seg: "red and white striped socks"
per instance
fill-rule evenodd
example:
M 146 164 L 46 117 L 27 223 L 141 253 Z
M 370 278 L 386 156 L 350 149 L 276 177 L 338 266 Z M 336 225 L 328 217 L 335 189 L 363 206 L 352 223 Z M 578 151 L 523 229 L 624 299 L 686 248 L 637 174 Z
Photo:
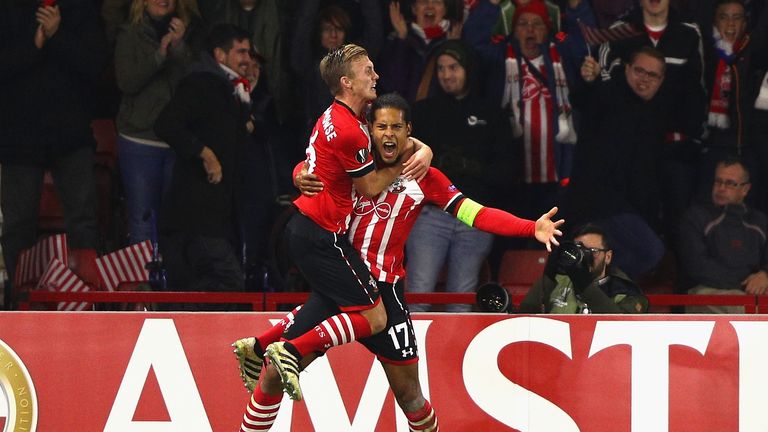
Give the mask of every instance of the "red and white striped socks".
M 256 337 L 262 351 L 258 353 L 261 357 L 263 355 L 263 351 L 269 344 L 280 341 L 281 338 L 287 326 L 294 321 L 296 315 L 303 305 L 299 305 L 285 316 L 277 323 L 262 334 Z
M 408 420 L 409 431 L 414 432 L 439 432 L 439 427 L 437 417 L 429 401 L 425 400 L 425 404 L 420 410 L 413 412 L 406 412 L 405 414 Z
M 247 408 L 240 428 L 240 432 L 262 432 L 270 430 L 278 414 L 283 394 L 273 395 L 269 395 L 262 392 L 258 384 L 254 390 Z
M 350 312 L 332 316 L 319 324 L 313 329 L 294 339 L 288 341 L 289 345 L 294 347 L 299 354 L 303 356 L 311 352 L 324 352 L 333 346 L 337 346 L 370 336 L 372 334 L 370 325 L 367 319 L 358 312 Z

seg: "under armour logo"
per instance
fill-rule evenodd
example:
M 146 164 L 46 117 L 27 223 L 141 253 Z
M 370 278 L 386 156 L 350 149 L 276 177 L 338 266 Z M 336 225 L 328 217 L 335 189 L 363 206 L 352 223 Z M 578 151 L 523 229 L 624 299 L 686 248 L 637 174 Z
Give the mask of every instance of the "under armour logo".
M 402 356 L 404 358 L 405 358 L 414 354 L 414 350 L 413 347 L 409 347 L 409 348 L 401 350 Z

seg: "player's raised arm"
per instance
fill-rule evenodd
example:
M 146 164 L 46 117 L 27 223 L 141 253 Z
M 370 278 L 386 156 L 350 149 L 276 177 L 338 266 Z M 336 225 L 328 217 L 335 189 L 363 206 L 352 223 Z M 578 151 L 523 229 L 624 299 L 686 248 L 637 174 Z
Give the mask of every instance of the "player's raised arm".
M 468 225 L 487 232 L 499 235 L 521 237 L 534 237 L 546 246 L 547 250 L 551 252 L 552 247 L 559 244 L 556 237 L 563 235 L 559 228 L 564 222 L 563 218 L 554 222 L 552 218 L 558 211 L 556 206 L 542 216 L 536 221 L 521 218 L 502 210 L 490 207 L 486 207 L 464 196 L 454 210 L 454 215 L 460 220 Z

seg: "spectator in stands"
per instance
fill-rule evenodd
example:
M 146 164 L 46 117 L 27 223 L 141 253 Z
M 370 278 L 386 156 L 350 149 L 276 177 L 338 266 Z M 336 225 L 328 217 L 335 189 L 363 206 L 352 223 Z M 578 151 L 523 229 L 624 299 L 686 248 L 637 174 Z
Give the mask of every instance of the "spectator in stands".
M 545 4 L 539 1 L 532 1 L 515 9 L 513 34 L 507 39 L 492 39 L 489 31 L 501 12 L 499 8 L 484 0 L 470 15 L 464 27 L 464 37 L 478 51 L 488 71 L 488 96 L 506 111 L 512 123 L 515 138 L 520 140 L 523 151 L 522 163 L 523 185 L 511 194 L 514 201 L 511 210 L 515 213 L 528 218 L 541 213 L 554 206 L 561 182 L 570 177 L 573 149 L 577 139 L 569 96 L 571 73 L 569 60 L 574 56 L 581 60 L 587 51 L 579 30 L 574 31 L 562 42 L 551 42 L 547 35 L 552 25 Z M 576 28 L 575 20 L 583 16 L 586 21 L 591 14 L 587 2 L 576 1 L 571 3 L 568 28 Z
M 598 81 L 600 69 L 596 60 L 588 56 L 581 69 L 582 78 L 590 85 L 574 95 L 579 110 L 584 114 L 584 122 L 579 145 L 575 155 L 574 174 L 564 198 L 563 211 L 571 227 L 594 221 L 602 226 L 608 233 L 617 252 L 616 263 L 634 279 L 655 268 L 666 250 L 658 234 L 660 205 L 659 201 L 664 183 L 660 166 L 663 155 L 664 121 L 667 116 L 666 106 L 657 94 L 665 78 L 664 55 L 651 47 L 640 47 L 629 59 L 623 74 L 608 81 Z
M 249 33 L 253 47 L 265 60 L 263 67 L 270 93 L 274 99 L 279 122 L 287 122 L 294 108 L 294 100 L 297 96 L 293 89 L 296 85 L 292 81 L 287 57 L 285 19 L 286 14 L 285 9 L 288 2 L 281 0 L 197 0 L 204 19 L 209 25 L 221 23 L 228 23 L 244 29 Z
M 188 42 L 195 11 L 189 0 L 132 0 L 129 23 L 120 27 L 115 50 L 115 62 L 116 82 L 122 93 L 122 99 L 116 120 L 118 132 L 118 157 L 126 199 L 129 243 L 134 244 L 153 238 L 153 219 L 147 215 L 158 212 L 162 197 L 167 191 L 170 183 L 174 159 L 174 153 L 167 144 L 157 137 L 153 129 L 157 116 L 170 99 L 178 82 L 192 61 L 192 50 Z
M 243 291 L 242 270 L 234 248 L 238 237 L 236 221 L 236 186 L 240 180 L 239 163 L 244 157 L 248 134 L 246 127 L 250 111 L 249 87 L 244 77 L 251 62 L 249 33 L 229 24 L 220 24 L 212 28 L 206 42 L 207 49 L 185 78 L 181 80 L 176 92 L 160 114 L 155 125 L 157 135 L 168 143 L 177 154 L 170 189 L 164 201 L 161 222 L 161 244 L 167 268 L 169 286 L 176 290 L 191 291 Z
M 134 11 L 134 4 L 133 0 L 104 0 L 101 2 L 101 16 L 104 23 L 104 30 L 110 46 L 114 48 L 120 27 L 132 21 L 131 15 Z M 197 0 L 175 0 L 179 2 L 176 7 L 180 11 L 185 10 L 191 17 L 200 18 L 200 13 L 197 4 Z M 202 36 L 202 32 L 196 32 L 196 34 Z M 187 27 L 191 24 L 187 22 Z
M 101 15 L 104 26 L 104 31 L 110 46 L 114 47 L 119 29 L 119 27 L 123 25 L 128 21 L 132 0 L 103 0 L 101 4 Z
M 291 66 L 299 79 L 304 105 L 305 121 L 307 136 L 317 119 L 331 103 L 333 98 L 319 73 L 319 61 L 329 52 L 350 40 L 352 27 L 350 15 L 338 5 L 330 4 L 320 8 L 321 0 L 305 0 L 299 9 L 291 48 Z M 362 39 L 353 42 L 365 48 L 372 58 L 376 58 L 384 38 L 382 10 L 380 2 L 376 0 L 362 0 L 359 5 L 364 21 Z
M 519 308 L 521 313 L 645 313 L 648 308 L 648 300 L 637 285 L 618 267 L 612 263 L 614 254 L 606 233 L 599 225 L 588 224 L 574 230 L 572 243 L 568 244 L 564 242 L 559 248 L 551 253 L 542 276 L 527 293 Z M 563 252 L 567 249 L 572 252 L 577 251 L 573 256 L 583 255 L 580 261 L 571 259 L 572 255 Z
M 768 220 L 765 214 L 748 206 L 744 201 L 751 188 L 749 171 L 740 159 L 725 159 L 717 165 L 711 195 L 711 202 L 691 207 L 685 214 L 681 222 L 680 230 L 681 234 L 680 259 L 684 282 L 691 287 L 688 294 L 764 295 L 768 290 L 768 262 L 767 245 Z M 689 312 L 720 313 L 743 313 L 745 308 L 736 306 L 690 306 L 685 309 Z
M 410 102 L 414 102 L 434 93 L 437 89 L 432 79 L 434 72 L 434 63 L 430 61 L 437 47 L 447 39 L 459 39 L 461 34 L 461 24 L 455 0 L 414 0 L 411 4 L 412 21 L 407 21 L 401 9 L 402 1 L 392 1 L 389 5 L 390 20 L 394 30 L 385 41 L 380 56 L 387 61 L 381 62 L 379 86 L 386 92 L 397 92 L 405 97 Z
M 491 34 L 498 37 L 505 37 L 513 32 L 513 19 L 517 7 L 522 6 L 526 6 L 532 1 L 542 1 L 542 0 L 489 0 L 489 3 L 500 8 L 500 14 L 491 31 Z M 547 14 L 551 23 L 550 34 L 552 37 L 561 30 L 561 11 L 558 5 L 548 0 L 543 0 L 546 8 Z
M 98 16 L 91 2 L 83 0 L 70 0 L 61 5 L 47 6 L 31 1 L 5 1 L 0 4 L 0 86 L 0 151 L 3 225 L 2 248 L 9 276 L 12 281 L 19 253 L 37 242 L 37 220 L 45 169 L 51 170 L 56 188 L 63 205 L 70 252 L 79 249 L 95 260 L 98 239 L 95 190 L 93 174 L 93 154 L 95 143 L 91 129 L 91 85 L 100 75 L 106 63 L 106 42 Z M 11 290 L 6 290 L 6 306 L 12 304 Z
M 747 12 L 743 0 L 719 0 L 714 15 L 714 27 L 705 54 L 705 82 L 709 91 L 708 116 L 707 126 L 708 136 L 705 142 L 707 150 L 702 162 L 702 191 L 708 194 L 717 162 L 729 156 L 739 156 L 749 167 L 751 172 L 758 174 L 757 147 L 763 144 L 755 139 L 753 132 L 758 126 L 754 124 L 756 111 L 753 106 L 768 64 L 766 38 L 768 22 L 768 8 L 760 24 L 751 34 L 747 34 Z M 756 191 L 755 187 L 756 179 L 754 174 L 752 180 L 753 197 Z
M 432 144 L 436 156 L 432 164 L 449 176 L 460 189 L 484 203 L 498 207 L 498 199 L 512 175 L 511 150 L 512 133 L 507 118 L 498 106 L 492 105 L 478 95 L 476 70 L 471 51 L 462 41 L 449 40 L 436 49 L 436 76 L 441 92 L 416 103 L 414 110 L 414 135 Z M 468 226 L 449 214 L 436 207 L 426 206 L 417 220 L 409 237 L 407 249 L 408 265 L 408 291 L 421 293 L 434 291 L 441 269 L 447 267 L 446 292 L 472 292 L 477 288 L 479 271 L 493 244 L 494 235 Z M 469 311 L 469 305 L 450 305 L 448 311 Z M 427 305 L 414 305 L 414 310 L 425 311 Z
M 623 73 L 619 66 L 629 61 L 629 56 L 642 46 L 654 47 L 664 55 L 667 65 L 664 82 L 659 94 L 671 108 L 665 126 L 666 142 L 663 164 L 666 186 L 663 191 L 664 213 L 663 221 L 665 233 L 673 243 L 679 218 L 694 196 L 696 184 L 696 168 L 700 153 L 705 119 L 705 91 L 702 84 L 703 61 L 702 56 L 702 41 L 698 27 L 694 24 L 683 22 L 670 6 L 670 0 L 640 0 L 640 7 L 631 12 L 626 19 L 615 24 L 630 23 L 636 35 L 627 38 L 605 43 L 600 47 L 600 63 L 604 80 L 619 76 Z
M 274 101 L 263 78 L 262 67 L 265 59 L 253 50 L 250 54 L 250 60 L 246 75 L 251 88 L 250 96 L 251 104 L 250 120 L 247 124 L 249 135 L 244 157 L 240 162 L 241 181 L 238 187 L 237 196 L 242 202 L 241 214 L 238 218 L 241 234 L 244 270 L 246 274 L 246 290 L 257 291 L 265 288 L 265 279 L 266 265 L 269 254 L 269 238 L 276 211 L 278 191 L 273 138 L 277 123 Z
M 591 3 L 594 11 L 598 26 L 602 28 L 607 28 L 622 17 L 623 17 L 636 6 L 638 0 L 592 0 Z

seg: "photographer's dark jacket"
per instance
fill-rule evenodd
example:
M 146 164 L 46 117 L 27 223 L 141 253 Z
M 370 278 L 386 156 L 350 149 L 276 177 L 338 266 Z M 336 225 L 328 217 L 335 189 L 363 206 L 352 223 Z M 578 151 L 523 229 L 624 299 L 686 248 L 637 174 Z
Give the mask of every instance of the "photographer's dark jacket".
M 721 289 L 742 289 L 741 283 L 747 276 L 760 270 L 768 271 L 768 258 L 766 237 L 768 226 L 768 221 L 764 213 L 743 205 L 719 207 L 712 204 L 692 206 L 685 214 L 680 225 L 681 246 L 679 255 L 687 287 L 699 285 Z
M 648 308 L 648 300 L 637 285 L 620 269 L 608 266 L 608 277 L 599 280 L 595 279 L 583 290 L 574 287 L 568 276 L 559 274 L 553 279 L 545 275 L 535 282 L 518 308 L 521 313 L 584 313 L 585 306 L 592 313 L 645 313 Z

